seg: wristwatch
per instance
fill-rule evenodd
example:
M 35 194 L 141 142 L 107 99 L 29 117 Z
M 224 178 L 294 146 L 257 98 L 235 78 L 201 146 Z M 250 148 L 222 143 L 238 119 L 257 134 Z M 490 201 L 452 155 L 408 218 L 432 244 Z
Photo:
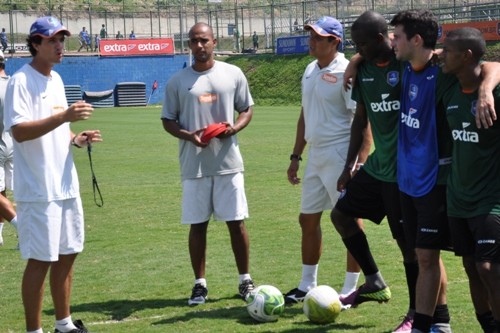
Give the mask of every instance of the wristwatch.
M 295 160 L 293 159 L 300 161 L 302 161 L 302 159 L 300 155 L 295 154 L 291 154 L 290 156 L 290 160 Z

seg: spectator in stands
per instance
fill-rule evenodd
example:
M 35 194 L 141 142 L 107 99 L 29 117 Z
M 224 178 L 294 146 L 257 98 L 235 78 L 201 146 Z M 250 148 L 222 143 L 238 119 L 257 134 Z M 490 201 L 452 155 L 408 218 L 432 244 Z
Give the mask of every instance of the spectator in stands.
M 253 46 L 254 51 L 256 51 L 258 49 L 259 45 L 259 38 L 257 34 L 256 35 L 256 31 L 255 30 L 252 36 Z
M 134 30 L 131 30 L 131 32 L 129 36 L 129 39 L 136 39 L 136 34 L 135 36 Z
M 90 37 L 87 31 L 86 32 L 86 27 L 82 27 L 82 31 L 80 31 L 79 36 L 80 47 L 78 50 L 78 52 L 80 52 L 82 48 L 86 48 L 87 51 L 89 51 L 90 41 Z
M 2 28 L 2 30 L 0 34 L 0 40 L 2 47 L 2 52 L 5 52 L 6 48 L 7 50 L 8 45 L 7 34 L 6 36 L 5 28 Z
M 99 50 L 100 40 L 101 39 L 99 35 L 97 34 L 95 34 L 94 41 L 94 52 L 97 52 Z
M 121 31 L 118 31 L 115 38 L 118 39 L 123 39 L 123 35 L 119 32 Z
M 107 32 L 105 26 L 105 24 L 102 24 L 102 27 L 100 31 L 100 39 L 103 39 L 107 38 Z

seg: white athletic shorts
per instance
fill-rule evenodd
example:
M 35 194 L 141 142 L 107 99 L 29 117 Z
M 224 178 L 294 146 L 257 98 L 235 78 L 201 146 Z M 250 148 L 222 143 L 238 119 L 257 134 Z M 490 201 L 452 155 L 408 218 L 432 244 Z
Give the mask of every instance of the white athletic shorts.
M 187 179 L 182 182 L 183 189 L 182 206 L 182 224 L 197 224 L 209 221 L 213 213 L 214 220 L 225 221 L 241 221 L 248 217 L 248 207 L 244 187 L 244 181 L 243 172 L 232 174 L 191 179 Z
M 82 252 L 84 240 L 84 220 L 82 204 L 80 197 L 70 199 L 47 202 L 17 202 L 18 236 L 21 255 L 23 259 L 34 259 L 47 262 L 54 262 L 59 260 L 59 255 L 68 255 Z
M 336 203 L 340 194 L 337 190 L 337 181 L 344 168 L 349 143 L 345 142 L 320 148 L 314 147 L 309 147 L 309 150 L 306 169 L 302 181 L 301 213 L 308 214 L 312 214 L 321 212 L 332 209 Z
M 5 189 L 13 190 L 13 160 L 12 149 L 10 154 L 6 154 L 6 153 L 0 150 L 0 192 L 7 190 Z

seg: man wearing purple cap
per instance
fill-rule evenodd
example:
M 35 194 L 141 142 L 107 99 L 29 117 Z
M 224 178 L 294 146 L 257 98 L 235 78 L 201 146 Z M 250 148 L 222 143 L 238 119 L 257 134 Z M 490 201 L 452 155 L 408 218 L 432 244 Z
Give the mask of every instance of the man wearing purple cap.
M 289 304 L 302 301 L 308 291 L 317 285 L 318 264 L 322 249 L 321 217 L 324 210 L 329 210 L 333 208 L 339 196 L 336 183 L 345 166 L 350 134 L 350 130 L 356 105 L 352 100 L 350 91 L 346 92 L 342 86 L 344 71 L 349 61 L 338 50 L 342 43 L 343 31 L 341 23 L 332 17 L 325 16 L 314 23 L 305 25 L 304 29 L 310 32 L 309 45 L 310 54 L 317 59 L 308 65 L 302 78 L 302 108 L 298 122 L 294 148 L 290 157 L 291 162 L 287 172 L 289 182 L 293 185 L 299 184 L 301 180 L 298 176 L 299 165 L 306 143 L 309 144 L 308 163 L 305 171 L 302 189 L 301 210 L 299 221 L 302 232 L 302 278 L 298 287 L 285 294 L 285 302 Z M 355 290 L 359 275 L 359 267 L 353 259 L 348 257 L 348 265 L 342 293 L 348 294 Z M 367 139 L 356 163 L 348 167 L 356 171 L 356 164 L 362 164 L 368 155 L 371 141 Z
M 78 177 L 72 155 L 71 146 L 80 148 L 92 142 L 102 142 L 99 130 L 88 130 L 75 135 L 70 128 L 69 123 L 87 119 L 91 116 L 93 109 L 91 104 L 79 101 L 68 107 L 61 78 L 52 68 L 62 61 L 65 37 L 71 34 L 55 17 L 41 17 L 35 21 L 31 27 L 27 41 L 32 58 L 31 63 L 25 65 L 11 77 L 6 92 L 4 121 L 6 130 L 10 130 L 14 143 L 14 196 L 17 203 L 19 244 L 22 257 L 27 261 L 22 283 L 22 296 L 24 307 L 27 332 L 43 333 L 41 326 L 41 315 L 45 277 L 50 269 L 50 284 L 56 319 L 55 332 L 84 333 L 88 331 L 80 320 L 72 321 L 70 311 L 70 302 L 73 268 L 77 254 L 83 250 L 84 234 L 83 210 L 79 190 Z

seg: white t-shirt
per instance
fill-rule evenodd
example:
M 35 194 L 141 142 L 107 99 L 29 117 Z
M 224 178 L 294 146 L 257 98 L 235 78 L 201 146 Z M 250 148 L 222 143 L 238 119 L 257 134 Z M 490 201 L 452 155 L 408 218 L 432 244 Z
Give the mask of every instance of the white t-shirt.
M 38 138 L 20 143 L 14 140 L 14 195 L 16 201 L 33 202 L 45 202 L 79 197 L 79 184 L 71 150 L 70 141 L 71 136 L 69 123 L 65 123 L 50 132 Z M 43 119 L 67 109 L 67 102 L 63 83 L 60 76 L 53 70 L 48 78 L 32 68 L 30 64 L 26 64 L 12 76 L 8 84 L 5 103 L 5 112 L 4 116 L 5 130 L 23 122 Z
M 13 147 L 12 138 L 9 131 L 4 131 L 4 125 L 3 121 L 4 107 L 5 93 L 7 88 L 7 84 L 10 76 L 0 76 L 0 131 L 1 135 L 0 142 L 0 153 L 4 156 L 11 156 Z
M 343 79 L 345 70 L 349 62 L 342 53 L 338 53 L 336 57 L 327 67 L 320 69 L 316 60 L 309 64 L 306 69 L 302 78 L 302 102 L 305 124 L 305 140 L 309 145 L 317 147 L 322 147 L 343 142 L 348 142 L 350 138 L 350 130 L 354 113 L 357 104 L 351 99 L 351 91 L 345 91 L 343 87 Z
M 234 125 L 235 112 L 241 112 L 253 105 L 253 100 L 250 94 L 248 83 L 242 71 L 236 66 L 222 62 L 216 61 L 212 69 L 202 72 L 197 72 L 192 67 L 187 67 L 175 74 L 168 82 L 165 94 L 161 119 L 177 120 L 181 128 L 190 131 L 198 130 L 210 124 L 226 121 Z M 229 174 L 243 171 L 244 167 L 236 136 L 220 140 L 216 138 L 212 139 L 207 148 L 201 148 L 186 140 L 179 140 L 179 154 L 182 179 L 198 178 L 202 177 Z

